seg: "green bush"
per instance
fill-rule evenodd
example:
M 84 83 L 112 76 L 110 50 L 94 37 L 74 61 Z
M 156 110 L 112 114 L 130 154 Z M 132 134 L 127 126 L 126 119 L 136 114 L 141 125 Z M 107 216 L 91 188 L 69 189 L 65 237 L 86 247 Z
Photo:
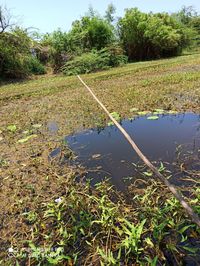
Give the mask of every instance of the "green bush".
M 39 75 L 41 74 L 45 74 L 46 72 L 45 68 L 36 57 L 30 56 L 29 55 L 25 61 L 27 65 L 28 71 L 28 73 L 33 74 Z
M 118 66 L 127 63 L 127 57 L 123 55 L 123 50 L 116 47 L 108 47 L 110 48 L 105 48 L 99 51 L 95 51 L 88 53 L 83 54 L 80 56 L 75 57 L 74 59 L 66 63 L 62 69 L 62 72 L 67 75 L 74 75 L 95 72 L 99 70 L 103 70 L 107 69 L 111 67 Z
M 1 33 L 0 36 L 0 76 L 3 78 L 24 78 L 32 74 L 45 74 L 45 67 L 41 64 L 37 58 L 32 56 L 31 51 L 32 45 L 32 41 L 25 30 L 17 28 L 12 31 L 8 33 L 9 32 Z

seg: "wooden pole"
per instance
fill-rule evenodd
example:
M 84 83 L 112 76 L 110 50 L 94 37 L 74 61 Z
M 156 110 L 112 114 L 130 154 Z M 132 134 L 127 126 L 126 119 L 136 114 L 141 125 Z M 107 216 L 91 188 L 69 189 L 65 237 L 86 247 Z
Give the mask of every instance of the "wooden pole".
M 177 189 L 161 174 L 158 170 L 149 160 L 142 152 L 131 138 L 130 136 L 124 129 L 112 116 L 107 109 L 96 96 L 87 84 L 83 81 L 79 75 L 77 75 L 77 76 L 80 81 L 90 93 L 92 96 L 116 126 L 124 136 L 129 143 L 141 159 L 163 183 L 167 186 L 174 196 L 180 203 L 195 224 L 196 223 L 200 228 L 200 220 L 199 216 L 198 216 L 184 199 L 181 193 L 177 191 Z

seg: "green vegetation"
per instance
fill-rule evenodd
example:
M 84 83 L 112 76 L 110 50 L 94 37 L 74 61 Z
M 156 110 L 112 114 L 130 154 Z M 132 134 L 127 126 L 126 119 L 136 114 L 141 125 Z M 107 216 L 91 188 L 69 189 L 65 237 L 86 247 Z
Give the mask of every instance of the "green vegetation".
M 36 210 L 30 210 L 24 213 L 24 222 L 32 226 L 33 230 L 31 240 L 27 240 L 22 247 L 18 247 L 18 251 L 16 251 L 16 246 L 12 246 L 13 251 L 12 253 L 16 258 L 10 261 L 22 263 L 28 262 L 32 265 L 38 265 L 38 263 L 48 265 L 60 265 L 65 262 L 71 265 L 89 264 L 102 265 L 155 265 L 159 262 L 162 266 L 167 260 L 174 263 L 181 260 L 187 253 L 190 258 L 195 261 L 195 255 L 198 249 L 198 240 L 196 247 L 192 247 L 190 243 L 191 234 L 196 234 L 199 230 L 187 220 L 182 218 L 184 214 L 181 209 L 179 203 L 173 198 L 169 194 L 161 184 L 154 182 L 148 182 L 148 188 L 136 195 L 132 187 L 129 192 L 130 203 L 126 204 L 120 196 L 113 189 L 108 183 L 99 183 L 91 190 L 90 184 L 78 183 L 71 177 L 66 184 L 68 190 L 61 197 L 55 198 L 59 195 L 54 195 L 54 199 Z M 193 189 L 193 199 L 190 203 L 200 204 L 199 189 Z M 163 197 L 159 192 L 160 188 L 165 193 Z
M 119 21 L 120 35 L 121 40 L 130 60 L 140 60 L 173 56 L 181 53 L 184 47 L 188 45 L 190 40 L 188 28 L 187 28 L 176 20 L 171 16 L 166 13 L 160 14 L 148 14 L 140 12 L 137 8 L 126 10 L 125 16 Z
M 83 54 L 80 56 L 75 57 L 75 59 L 68 62 L 63 66 L 62 71 L 64 74 L 69 75 L 74 75 L 87 73 L 94 72 L 101 70 L 107 69 L 111 67 L 118 66 L 125 64 L 127 61 L 127 57 L 123 55 L 123 51 L 120 47 L 114 46 L 106 48 L 105 48 L 99 51 L 95 51 L 88 53 Z
M 107 9 L 104 16 L 100 15 L 91 7 L 88 12 L 78 20 L 74 21 L 69 32 L 63 32 L 59 30 L 39 36 L 38 32 L 33 33 L 29 33 L 27 29 L 9 25 L 10 15 L 6 9 L 1 8 L 0 17 L 3 22 L 0 28 L 0 74 L 1 78 L 25 78 L 33 74 L 44 74 L 46 71 L 44 65 L 49 69 L 53 69 L 54 73 L 62 72 L 67 75 L 94 72 L 126 63 L 132 61 L 162 58 L 181 55 L 184 49 L 192 48 L 198 47 L 200 37 L 200 15 L 191 7 L 184 7 L 178 12 L 173 14 L 163 13 L 143 13 L 136 8 L 126 9 L 123 18 L 115 18 L 115 7 L 111 4 Z
M 45 74 L 45 70 L 44 66 L 40 63 L 38 59 L 31 54 L 31 49 L 33 45 L 31 38 L 28 36 L 27 31 L 16 27 L 12 31 L 8 32 L 4 32 L 0 33 L 0 77 L 5 78 L 24 78 L 32 74 Z

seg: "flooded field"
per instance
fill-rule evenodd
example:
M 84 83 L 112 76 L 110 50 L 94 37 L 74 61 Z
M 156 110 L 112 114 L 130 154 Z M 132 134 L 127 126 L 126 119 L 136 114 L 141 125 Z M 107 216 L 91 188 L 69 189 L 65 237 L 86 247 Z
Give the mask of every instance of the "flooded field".
M 172 115 L 159 115 L 157 120 L 147 120 L 148 116 L 138 117 L 133 120 L 126 120 L 122 121 L 122 125 L 134 140 L 147 157 L 158 165 L 162 162 L 170 170 L 176 174 L 171 180 L 175 184 L 179 185 L 183 184 L 182 178 L 184 174 L 179 174 L 176 168 L 176 164 L 179 160 L 184 159 L 184 168 L 193 169 L 199 169 L 198 165 L 200 152 L 200 115 L 192 113 Z M 83 165 L 88 171 L 87 176 L 94 179 L 95 184 L 105 177 L 111 177 L 111 182 L 120 190 L 124 190 L 126 181 L 130 181 L 141 176 L 141 173 L 135 164 L 141 164 L 136 153 L 132 149 L 126 140 L 115 126 L 108 126 L 101 130 L 95 129 L 84 131 L 65 138 L 69 146 L 77 156 L 76 162 Z

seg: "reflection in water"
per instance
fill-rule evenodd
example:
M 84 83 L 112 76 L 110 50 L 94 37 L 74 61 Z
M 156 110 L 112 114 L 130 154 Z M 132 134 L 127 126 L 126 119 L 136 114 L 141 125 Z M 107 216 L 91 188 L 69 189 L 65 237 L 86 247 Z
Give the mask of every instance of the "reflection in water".
M 104 177 L 112 177 L 111 181 L 118 189 L 123 190 L 125 189 L 124 178 L 132 176 L 136 179 L 138 174 L 135 170 L 134 163 L 140 162 L 136 154 L 125 139 L 121 134 L 116 127 L 113 126 L 107 127 L 100 131 L 96 129 L 85 131 L 65 138 L 66 139 L 70 148 L 74 151 L 77 156 L 77 162 L 80 163 L 88 169 L 88 177 L 94 177 L 94 180 L 99 181 Z M 158 120 L 147 120 L 147 117 L 139 117 L 132 121 L 126 120 L 122 121 L 122 125 L 134 140 L 147 157 L 152 161 L 158 161 L 167 162 L 171 164 L 177 159 L 177 149 L 178 145 L 183 145 L 188 151 L 188 149 L 196 151 L 200 148 L 200 116 L 192 113 L 186 113 L 188 114 L 170 115 L 160 115 Z M 171 180 L 177 184 L 180 182 L 176 174 L 176 180 Z

